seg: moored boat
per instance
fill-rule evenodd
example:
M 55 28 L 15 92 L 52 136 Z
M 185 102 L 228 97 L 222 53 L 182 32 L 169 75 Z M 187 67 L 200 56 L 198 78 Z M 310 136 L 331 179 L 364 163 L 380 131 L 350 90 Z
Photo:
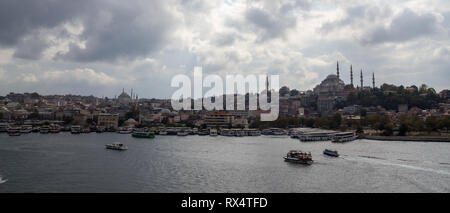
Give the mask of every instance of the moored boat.
M 218 132 L 217 129 L 211 129 L 210 128 L 209 135 L 214 137 L 217 136 L 218 136 Z
M 323 152 L 324 155 L 326 155 L 334 157 L 339 157 L 339 155 L 337 151 L 338 150 L 325 149 Z
M 105 145 L 106 149 L 118 150 L 122 151 L 123 150 L 127 150 L 128 148 L 127 146 L 119 142 L 114 142 L 116 143 L 108 144 Z
M 155 134 L 151 132 L 135 132 L 137 133 L 132 133 L 132 137 L 141 138 L 155 138 Z
M 284 157 L 285 161 L 289 162 L 305 164 L 310 165 L 313 163 L 312 157 L 310 152 L 306 152 L 299 150 L 290 150 Z
M 20 133 L 25 133 L 23 134 L 31 133 L 33 128 L 32 127 L 31 125 L 23 125 L 21 128 Z
M 189 133 L 190 132 L 184 131 L 178 131 L 177 134 L 177 136 L 187 136 Z
M 42 126 L 40 129 L 40 133 L 43 134 L 48 134 L 50 131 L 50 127 L 48 126 Z
M 9 136 L 19 136 L 21 135 L 20 130 L 21 130 L 20 127 L 9 127 L 7 131 Z
M 71 125 L 71 134 L 80 134 L 81 132 L 81 126 L 77 125 L 73 125 L 72 127 Z
M 199 136 L 204 136 L 209 135 L 209 131 L 206 129 L 204 130 L 199 130 L 198 133 Z
M 352 132 L 343 132 L 341 133 L 336 133 L 332 138 L 332 142 L 340 143 L 352 141 L 357 139 L 357 136 Z

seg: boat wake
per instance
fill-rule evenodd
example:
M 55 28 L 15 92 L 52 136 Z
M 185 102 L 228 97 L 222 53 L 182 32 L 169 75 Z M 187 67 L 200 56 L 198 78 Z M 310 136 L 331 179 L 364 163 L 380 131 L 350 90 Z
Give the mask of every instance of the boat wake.
M 0 184 L 2 184 L 8 181 L 7 179 L 2 179 L 2 177 L 0 177 Z
M 433 168 L 428 168 L 410 165 L 397 163 L 391 162 L 387 159 L 380 158 L 371 156 L 359 156 L 357 157 L 361 157 L 366 160 L 363 161 L 367 162 L 372 163 L 382 164 L 380 165 L 396 166 L 405 168 L 410 169 L 423 171 L 430 172 L 438 173 L 439 174 L 450 175 L 450 172 L 448 171 L 432 169 Z M 344 159 L 353 161 L 357 161 L 361 160 L 361 158 L 360 159 L 351 157 L 345 157 L 347 158 L 342 158 Z

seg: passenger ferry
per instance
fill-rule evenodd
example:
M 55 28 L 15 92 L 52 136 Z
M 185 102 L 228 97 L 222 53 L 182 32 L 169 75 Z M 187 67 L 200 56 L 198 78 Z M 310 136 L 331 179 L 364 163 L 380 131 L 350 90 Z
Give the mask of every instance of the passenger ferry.
M 73 125 L 71 128 L 71 133 L 74 134 L 80 134 L 81 132 L 81 126 L 77 125 Z
M 302 142 L 317 141 L 327 141 L 331 140 L 331 135 L 327 133 L 317 132 L 310 132 L 312 133 L 307 133 L 298 135 L 298 137 Z
M 217 129 L 210 129 L 210 133 L 209 131 L 210 136 L 214 136 L 212 137 L 218 136 L 218 132 Z
M 337 151 L 336 150 L 326 149 L 323 151 L 324 156 L 325 155 L 326 155 L 334 157 L 339 157 L 339 155 Z
M 310 152 L 304 152 L 300 150 L 290 150 L 284 158 L 286 160 L 284 161 L 291 162 L 304 164 L 311 165 L 313 162 L 312 157 Z
M 121 134 L 131 134 L 132 133 L 132 129 L 131 128 L 127 128 L 123 127 L 121 129 L 120 127 L 118 133 Z
M 106 149 L 118 150 L 123 151 L 123 150 L 127 150 L 128 148 L 127 146 L 119 142 L 114 142 L 116 143 L 108 144 L 105 145 Z
M 357 136 L 352 132 L 343 132 L 341 133 L 337 133 L 333 136 L 332 141 L 333 142 L 341 143 L 346 142 L 352 141 L 357 139 Z

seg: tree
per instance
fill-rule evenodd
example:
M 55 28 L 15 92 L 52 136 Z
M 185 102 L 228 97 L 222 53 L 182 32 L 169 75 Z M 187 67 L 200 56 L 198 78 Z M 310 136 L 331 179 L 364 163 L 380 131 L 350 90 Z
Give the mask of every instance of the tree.
M 291 95 L 289 96 L 296 96 L 300 95 L 300 92 L 298 90 L 294 89 L 292 90 L 291 90 L 289 94 Z
M 280 88 L 279 93 L 280 97 L 285 96 L 285 95 L 290 93 L 290 89 L 286 86 L 284 86 Z
M 407 124 L 405 123 L 401 123 L 400 127 L 399 128 L 399 136 L 405 136 L 408 131 L 408 129 L 409 129 Z
M 384 136 L 392 136 L 393 134 L 394 125 L 392 123 L 388 123 L 385 127 L 383 133 Z

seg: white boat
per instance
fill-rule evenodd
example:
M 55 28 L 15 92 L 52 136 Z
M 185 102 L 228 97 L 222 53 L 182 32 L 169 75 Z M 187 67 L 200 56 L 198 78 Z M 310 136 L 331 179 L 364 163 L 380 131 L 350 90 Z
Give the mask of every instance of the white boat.
M 130 134 L 134 131 L 130 128 L 126 128 L 122 127 L 121 129 L 120 127 L 118 133 L 121 134 Z
M 77 125 L 73 125 L 72 127 L 71 125 L 71 133 L 74 134 L 80 134 L 81 132 L 81 126 Z
M 298 163 L 310 165 L 313 163 L 312 156 L 310 152 L 306 152 L 299 150 L 290 150 L 283 158 L 288 162 Z
M 50 127 L 48 126 L 42 126 L 40 129 L 40 133 L 43 134 L 48 134 L 50 131 Z
M 352 141 L 357 139 L 357 136 L 352 132 L 343 132 L 341 133 L 336 133 L 332 138 L 332 142 L 340 143 Z
M 218 132 L 217 129 L 210 129 L 209 135 L 214 137 L 217 136 L 218 136 Z
M 302 142 L 319 141 L 327 141 L 331 140 L 331 135 L 327 133 L 323 132 L 309 132 L 311 133 L 306 133 L 298 135 L 298 137 Z
M 118 150 L 122 151 L 123 150 L 127 150 L 128 148 L 127 146 L 119 142 L 114 142 L 116 143 L 108 144 L 105 145 L 106 149 Z
M 20 133 L 27 134 L 27 133 L 31 133 L 32 131 L 32 126 L 30 125 L 23 125 L 21 128 Z
M 168 133 L 168 132 L 164 130 L 160 130 L 159 133 L 159 135 L 167 135 Z
M 177 134 L 177 136 L 185 136 L 189 135 L 189 132 L 185 131 L 178 131 Z

